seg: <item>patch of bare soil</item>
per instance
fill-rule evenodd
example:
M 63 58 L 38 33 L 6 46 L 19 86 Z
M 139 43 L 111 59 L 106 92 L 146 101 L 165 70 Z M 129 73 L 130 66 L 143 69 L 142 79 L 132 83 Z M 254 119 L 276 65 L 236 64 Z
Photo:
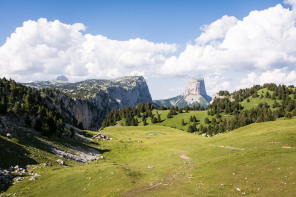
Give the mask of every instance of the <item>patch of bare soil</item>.
M 291 149 L 292 148 L 296 148 L 296 147 L 283 146 L 282 148 Z
M 217 147 L 230 149 L 239 150 L 246 150 L 244 148 L 240 148 L 229 146 L 221 146 L 215 145 L 211 145 L 209 146 L 213 146 Z
M 184 154 L 183 154 L 179 156 L 181 157 L 179 158 L 186 160 L 190 160 L 190 158 Z

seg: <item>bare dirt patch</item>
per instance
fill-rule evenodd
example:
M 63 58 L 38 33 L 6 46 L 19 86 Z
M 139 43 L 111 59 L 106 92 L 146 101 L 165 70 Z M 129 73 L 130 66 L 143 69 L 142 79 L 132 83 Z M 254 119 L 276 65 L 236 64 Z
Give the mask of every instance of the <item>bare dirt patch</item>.
M 190 160 L 190 158 L 184 154 L 183 154 L 179 156 L 181 157 L 179 158 L 186 160 Z
M 283 146 L 282 148 L 291 149 L 292 148 L 296 148 L 296 147 Z

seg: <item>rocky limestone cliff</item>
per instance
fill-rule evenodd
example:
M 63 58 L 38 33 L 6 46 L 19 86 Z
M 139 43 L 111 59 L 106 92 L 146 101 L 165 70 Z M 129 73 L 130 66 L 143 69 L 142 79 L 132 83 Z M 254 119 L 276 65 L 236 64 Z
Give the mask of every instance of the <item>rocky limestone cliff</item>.
M 185 90 L 184 96 L 191 95 L 189 94 L 196 95 L 207 95 L 205 87 L 204 79 L 194 79 L 194 78 L 190 80 Z
M 154 101 L 158 106 L 162 106 L 162 105 L 167 107 L 172 106 L 176 106 L 180 107 L 197 105 L 199 104 L 204 107 L 208 106 L 210 101 L 211 101 L 211 97 L 207 95 L 204 81 L 205 80 L 201 78 L 197 79 L 192 78 L 189 82 L 183 94 L 169 99 L 162 100 L 158 100 Z
M 185 92 L 183 95 L 184 99 L 190 104 L 198 102 L 199 103 L 200 103 L 202 98 L 203 98 L 208 102 L 210 102 L 212 98 L 207 95 L 205 86 L 204 79 L 200 78 L 198 79 L 194 79 L 194 78 L 190 80 L 185 90 Z
M 110 80 L 97 80 L 93 79 L 75 83 L 63 83 L 41 82 L 26 83 L 25 85 L 37 88 L 54 88 L 59 89 L 61 93 L 55 96 L 55 103 L 47 103 L 51 106 L 56 108 L 60 112 L 61 112 L 68 122 L 72 124 L 76 124 L 79 122 L 83 123 L 84 128 L 94 130 L 98 129 L 106 115 L 113 110 L 128 106 L 135 107 L 137 104 L 142 103 L 152 102 L 152 99 L 144 77 L 140 76 L 134 77 L 126 77 Z

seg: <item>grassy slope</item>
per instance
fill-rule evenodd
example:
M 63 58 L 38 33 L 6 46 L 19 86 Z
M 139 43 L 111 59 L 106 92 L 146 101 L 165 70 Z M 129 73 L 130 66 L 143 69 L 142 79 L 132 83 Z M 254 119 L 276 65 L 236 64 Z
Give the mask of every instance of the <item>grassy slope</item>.
M 167 114 L 169 113 L 169 110 L 158 110 L 157 113 L 161 115 L 161 118 L 162 122 L 160 123 L 156 123 L 153 125 L 159 125 L 168 127 L 175 128 L 186 131 L 188 130 L 189 125 L 192 125 L 193 123 L 189 121 L 191 115 L 192 116 L 196 116 L 196 117 L 199 121 L 197 124 L 197 128 L 201 125 L 205 126 L 207 125 L 203 122 L 207 116 L 211 122 L 211 119 L 216 116 L 211 116 L 207 115 L 207 111 L 189 111 L 189 113 L 178 113 L 170 119 L 167 118 Z M 275 108 L 271 108 L 274 102 L 275 101 L 270 98 L 266 98 L 264 97 L 267 91 L 268 91 L 271 96 L 274 92 L 272 91 L 267 90 L 267 88 L 263 88 L 263 89 L 257 91 L 258 95 L 263 95 L 262 99 L 259 98 L 261 97 L 252 98 L 252 96 L 248 97 L 250 102 L 246 102 L 247 99 L 243 100 L 240 104 L 245 108 L 242 110 L 249 110 L 258 106 L 259 103 L 265 103 L 265 102 L 269 104 L 271 110 L 275 110 L 279 109 L 279 107 Z M 230 115 L 226 115 L 222 112 L 222 119 L 226 118 L 227 120 L 232 118 L 234 116 Z M 139 126 L 143 126 L 142 118 L 138 118 Z M 149 124 L 147 125 L 152 125 L 151 120 L 149 117 L 145 121 Z M 120 120 L 122 121 L 118 121 L 119 124 L 124 125 L 125 125 L 125 119 Z M 282 102 L 282 100 L 275 99 L 280 105 Z M 182 125 L 182 119 L 184 119 L 186 125 Z M 156 112 L 156 110 L 153 110 L 153 114 L 157 117 Z M 293 99 L 293 95 L 292 94 L 288 96 Z
M 285 146 L 296 147 L 296 119 L 291 119 L 250 125 L 212 138 L 207 138 L 173 129 L 160 126 L 106 128 L 103 132 L 113 137 L 113 141 L 104 141 L 100 142 L 101 149 L 110 150 L 104 153 L 106 159 L 94 162 L 89 165 L 73 163 L 71 167 L 46 167 L 39 169 L 42 176 L 36 181 L 25 180 L 8 189 L 7 194 L 15 193 L 22 196 L 114 196 L 118 195 L 127 196 L 192 196 L 197 194 L 202 195 L 237 196 L 243 194 L 261 196 L 296 196 L 296 185 L 295 148 L 281 148 Z M 151 165 L 155 168 L 147 168 Z M 236 191 L 238 187 L 242 191 Z M 183 160 L 179 157 L 183 155 Z
M 268 104 L 273 110 L 272 106 L 274 102 L 275 101 L 270 98 L 266 98 L 264 97 L 267 91 L 268 91 L 270 95 L 272 95 L 274 91 L 270 91 L 266 89 L 268 88 L 264 88 L 262 89 L 257 91 L 258 95 L 263 95 L 263 97 L 262 99 L 258 98 L 260 97 L 252 98 L 252 96 L 248 97 L 250 101 L 248 104 L 246 101 L 248 99 L 243 100 L 241 103 L 241 104 L 244 108 L 244 110 L 248 110 L 257 107 L 258 104 L 260 103 L 264 103 L 264 102 L 268 103 Z M 277 99 L 276 100 L 280 105 L 282 101 Z M 290 96 L 292 98 L 293 98 L 291 94 Z M 274 108 L 277 109 L 279 108 Z
M 197 122 L 197 127 L 199 127 L 202 123 L 202 125 L 206 125 L 204 121 L 207 116 L 211 122 L 211 119 L 216 116 L 209 116 L 207 115 L 207 111 L 190 111 L 186 114 L 184 110 L 183 112 L 185 113 L 178 113 L 168 120 L 167 115 L 169 112 L 169 110 L 158 110 L 157 113 L 160 114 L 162 122 L 160 123 L 155 123 L 154 125 L 162 126 L 171 127 L 171 128 L 175 128 L 186 131 L 188 130 L 189 125 L 193 125 L 193 122 L 190 122 L 190 116 L 196 116 L 196 117 L 199 122 Z M 151 123 L 151 118 L 147 117 L 146 122 L 149 126 L 154 124 Z M 139 126 L 143 126 L 142 118 L 138 118 Z M 227 120 L 232 117 L 229 115 L 223 115 L 222 119 L 223 118 L 226 118 Z M 120 123 L 118 124 L 125 125 L 125 119 L 122 120 L 117 122 Z M 156 112 L 156 110 L 153 110 L 153 115 L 154 113 L 156 118 L 157 117 Z M 184 119 L 185 125 L 182 125 L 182 119 Z

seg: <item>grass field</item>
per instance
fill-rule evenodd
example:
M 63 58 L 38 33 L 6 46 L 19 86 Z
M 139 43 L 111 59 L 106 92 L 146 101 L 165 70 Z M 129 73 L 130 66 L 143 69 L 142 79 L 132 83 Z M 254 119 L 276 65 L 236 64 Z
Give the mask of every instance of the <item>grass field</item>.
M 110 141 L 100 141 L 96 147 L 104 151 L 103 155 L 106 159 L 92 162 L 88 165 L 75 162 L 70 162 L 68 166 L 43 166 L 34 170 L 42 175 L 35 181 L 25 180 L 12 186 L 5 192 L 1 194 L 3 196 L 16 193 L 17 196 L 193 196 L 197 195 L 206 196 L 296 196 L 296 119 L 291 119 L 250 125 L 231 132 L 209 138 L 162 126 L 114 127 L 107 127 L 102 131 L 114 139 Z M 1 137 L 1 143 L 8 143 L 26 149 L 31 146 L 24 146 L 15 141 Z M 56 156 L 46 152 L 44 160 L 55 160 Z M 31 158 L 30 148 L 26 155 Z

